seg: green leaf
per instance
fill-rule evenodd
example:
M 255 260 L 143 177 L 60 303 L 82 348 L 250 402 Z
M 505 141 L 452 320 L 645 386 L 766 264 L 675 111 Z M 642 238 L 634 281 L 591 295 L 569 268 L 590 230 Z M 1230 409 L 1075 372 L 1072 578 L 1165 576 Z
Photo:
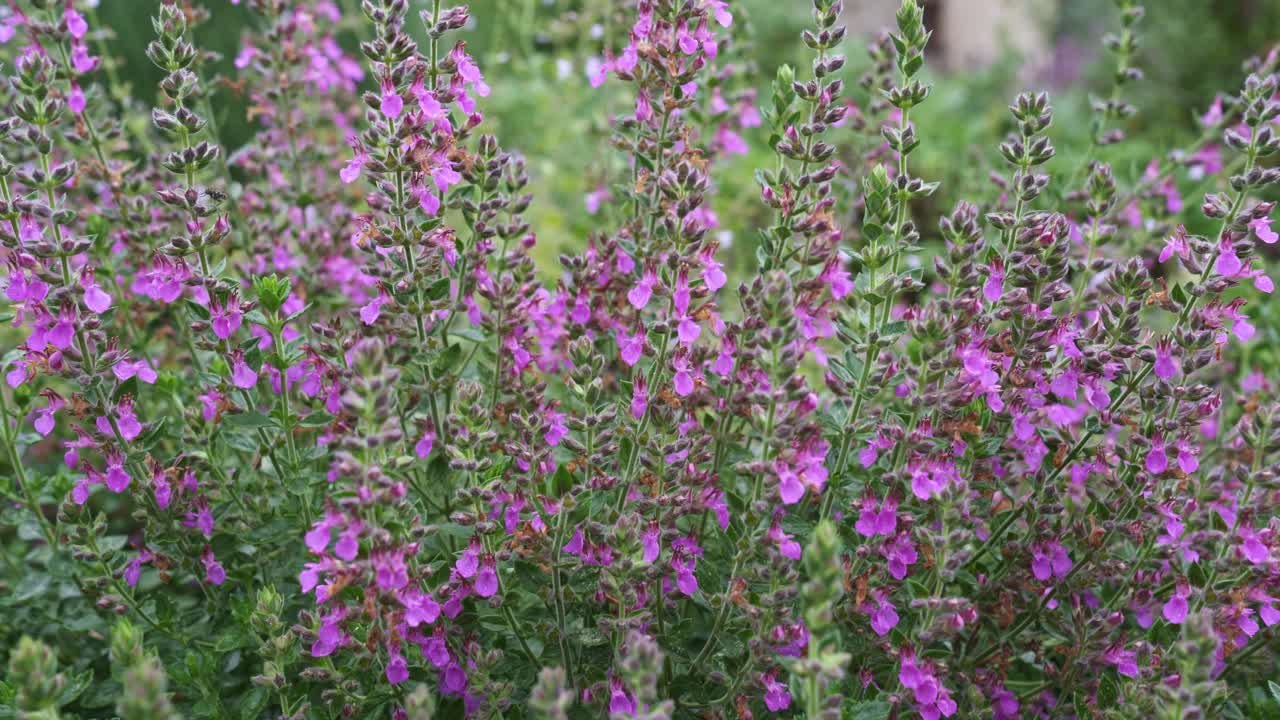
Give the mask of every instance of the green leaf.
M 880 334 L 885 339 L 897 337 L 901 335 L 905 332 L 907 326 L 905 321 L 893 321 L 882 326 Z
M 573 483 L 572 473 L 569 472 L 563 463 L 557 469 L 552 480 L 552 489 L 554 496 L 561 497 L 568 493 L 572 487 Z
M 326 427 L 333 423 L 335 419 L 334 416 L 322 411 L 318 411 L 310 414 L 300 420 L 297 427 L 304 428 L 321 428 Z
M 27 573 L 11 595 L 5 599 L 5 604 L 21 605 L 37 598 L 45 594 L 51 583 L 50 575 L 43 573 Z
M 57 699 L 57 706 L 62 707 L 70 704 L 75 701 L 89 688 L 94 678 L 92 669 L 87 669 L 82 673 L 71 676 L 65 687 L 59 695 Z
M 239 715 L 242 720 L 259 720 L 263 715 L 269 701 L 270 696 L 266 688 L 258 686 L 253 688 L 249 693 L 242 698 L 239 707 Z
M 448 295 L 450 287 L 451 279 L 447 276 L 439 279 L 433 283 L 428 288 L 425 295 L 428 300 L 433 301 L 443 299 Z
M 861 702 L 846 703 L 842 716 L 847 720 L 884 720 L 888 717 L 891 710 L 891 705 L 883 701 L 863 701 Z
M 460 343 L 455 343 L 450 345 L 440 352 L 433 363 L 436 377 L 443 377 L 454 371 L 460 360 L 462 355 L 462 348 Z
M 247 428 L 252 429 L 270 427 L 274 425 L 272 419 L 263 413 L 256 411 L 242 412 L 244 413 L 229 414 L 224 416 L 224 421 L 228 426 L 236 428 Z
M 1101 677 L 1096 695 L 1098 708 L 1105 710 L 1116 706 L 1120 693 L 1120 689 L 1118 680 L 1114 672 L 1106 672 Z
M 1273 681 L 1269 680 L 1267 684 L 1272 697 L 1277 703 L 1280 703 L 1280 685 Z

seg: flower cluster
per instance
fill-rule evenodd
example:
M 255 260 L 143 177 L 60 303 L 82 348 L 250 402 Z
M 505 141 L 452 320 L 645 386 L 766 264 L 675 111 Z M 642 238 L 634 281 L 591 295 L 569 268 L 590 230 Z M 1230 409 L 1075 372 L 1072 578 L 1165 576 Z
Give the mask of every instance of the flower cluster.
M 488 105 L 520 84 L 468 47 L 469 8 L 432 0 L 414 17 L 403 0 L 244 0 L 246 27 L 226 68 L 194 42 L 211 11 L 196 1 L 159 3 L 145 54 L 163 76 L 148 109 L 117 82 L 93 1 L 16 0 L 0 11 L 6 75 L 0 131 L 0 469 L 0 553 L 22 576 L 0 608 L 51 628 L 22 627 L 50 642 L 80 637 L 74 653 L 0 632 L 14 681 L 0 685 L 0 703 L 26 717 L 93 716 L 112 703 L 123 718 L 169 718 L 188 710 L 219 717 L 858 718 L 1236 716 L 1280 623 L 1280 410 L 1275 384 L 1274 252 L 1280 134 L 1280 52 L 1249 61 L 1240 91 L 1206 100 L 1197 144 L 1121 171 L 1145 11 L 1135 0 L 1116 0 L 1120 33 L 1104 40 L 1116 64 L 1110 98 L 1096 99 L 1084 157 L 1060 153 L 1049 95 L 1024 92 L 1009 104 L 1003 143 L 972 152 L 992 168 L 989 186 L 952 188 L 930 180 L 920 149 L 937 117 L 924 66 L 931 35 L 919 0 L 903 0 L 893 30 L 873 40 L 866 74 L 850 75 L 842 0 L 812 0 L 802 67 L 780 66 L 764 98 L 743 11 L 725 0 L 629 0 L 607 9 L 581 84 L 611 111 L 599 176 L 585 183 L 584 235 L 549 274 L 530 212 L 542 171 L 499 143 Z M 227 92 L 245 99 L 252 137 L 230 152 L 218 125 Z M 754 216 L 726 213 L 724 197 L 746 183 Z M 734 170 L 764 155 L 766 165 L 744 180 Z

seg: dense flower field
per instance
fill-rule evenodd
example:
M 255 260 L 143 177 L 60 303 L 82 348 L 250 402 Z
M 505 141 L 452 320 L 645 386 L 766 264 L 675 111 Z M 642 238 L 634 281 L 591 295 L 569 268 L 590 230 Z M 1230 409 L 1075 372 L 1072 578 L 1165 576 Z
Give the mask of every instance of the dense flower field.
M 1119 0 L 1110 36 L 1111 88 L 1093 101 L 1086 153 L 1064 160 L 1055 153 L 1054 107 L 1043 92 L 1013 98 L 1004 143 L 972 150 L 998 166 L 985 191 L 929 212 L 945 190 L 913 166 L 913 152 L 930 139 L 914 119 L 938 81 L 924 70 L 930 38 L 918 0 L 903 0 L 894 28 L 873 41 L 865 74 L 847 72 L 841 0 L 812 0 L 811 28 L 795 41 L 809 59 L 759 78 L 740 7 L 725 0 L 631 0 L 615 3 L 605 49 L 579 81 L 628 98 L 606 118 L 610 142 L 574 150 L 614 158 L 580 210 L 592 228 L 553 276 L 539 269 L 529 211 L 539 175 L 485 127 L 491 86 L 464 39 L 474 24 L 466 6 L 403 0 L 243 0 L 259 22 L 243 31 L 233 77 L 216 80 L 246 99 L 253 140 L 232 152 L 220 145 L 209 55 L 194 44 L 194 31 L 223 0 L 163 0 L 150 23 L 147 57 L 166 74 L 158 91 L 107 92 L 95 2 L 16 0 L 0 8 L 5 114 L 0 126 L 0 491 L 2 716 L 22 718 L 810 718 L 1278 718 L 1275 652 L 1280 613 L 1280 414 L 1275 367 L 1256 358 L 1280 341 L 1266 319 L 1280 135 L 1277 53 L 1253 60 L 1196 109 L 1201 136 L 1191 147 L 1163 148 L 1130 183 L 1108 161 L 1131 130 L 1144 7 Z M 712 202 L 755 136 L 773 156 L 753 177 L 767 222 L 753 234 Z

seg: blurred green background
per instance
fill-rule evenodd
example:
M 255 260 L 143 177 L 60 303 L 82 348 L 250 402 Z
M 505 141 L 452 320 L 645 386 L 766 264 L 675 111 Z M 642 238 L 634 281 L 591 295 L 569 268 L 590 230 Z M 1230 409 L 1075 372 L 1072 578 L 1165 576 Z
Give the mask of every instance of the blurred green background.
M 1089 93 L 1109 91 L 1110 81 L 1100 37 L 1119 25 L 1112 0 L 929 0 L 926 19 L 937 29 L 928 58 L 936 95 L 914 118 L 925 141 L 914 162 L 920 176 L 944 182 L 937 206 L 944 209 L 973 188 L 989 191 L 988 172 L 1001 167 L 995 147 L 1009 127 L 1006 104 L 1020 90 L 1048 89 L 1057 115 L 1051 135 L 1060 153 L 1050 171 L 1065 172 L 1077 166 L 1088 141 Z M 583 212 L 583 195 L 597 186 L 606 168 L 621 169 L 625 161 L 607 146 L 607 117 L 630 108 L 626 88 L 615 82 L 595 91 L 585 83 L 584 62 L 620 34 L 621 3 L 616 0 L 480 0 L 470 3 L 474 26 L 463 34 L 494 90 L 482 103 L 488 128 L 506 148 L 526 155 L 537 196 L 530 218 L 541 239 L 540 263 L 551 272 L 557 252 L 581 246 L 590 225 Z M 1195 136 L 1194 113 L 1203 111 L 1216 93 L 1240 87 L 1242 61 L 1280 39 L 1280 2 L 1275 0 L 1148 0 L 1137 63 L 1147 75 L 1127 97 L 1142 110 L 1126 127 L 1135 140 L 1107 152 L 1121 181 L 1139 175 L 1147 162 Z M 783 62 L 805 67 L 809 60 L 798 34 L 808 24 L 809 4 L 806 0 L 736 0 L 730 4 L 748 31 L 761 101 L 766 101 L 775 68 Z M 150 36 L 149 16 L 159 0 L 111 0 L 98 9 L 100 22 L 115 33 L 110 45 L 120 60 L 119 77 L 132 85 L 135 96 L 149 100 L 161 75 L 143 55 Z M 720 216 L 734 218 L 729 230 L 745 236 L 766 219 L 750 171 L 774 162 L 763 135 L 748 136 L 753 151 L 717 171 L 718 191 L 713 203 Z M 253 13 L 229 0 L 203 0 L 213 18 L 196 32 L 200 47 L 223 55 L 216 68 L 230 77 L 243 33 L 256 27 Z M 849 93 L 861 105 L 867 100 L 854 81 L 867 65 L 866 40 L 881 23 L 891 21 L 896 0 L 846 0 L 851 33 L 843 51 L 849 56 Z M 1024 29 L 995 32 L 996 46 L 1031 47 L 1030 56 L 1007 50 L 973 63 L 957 51 L 973 28 L 956 27 L 978 8 L 987 6 L 995 21 Z M 223 143 L 232 151 L 252 135 L 242 100 L 223 89 L 214 98 Z M 334 0 L 346 11 L 339 40 L 354 51 L 361 22 L 356 0 Z M 430 0 L 413 0 L 410 30 L 421 31 L 416 15 Z M 934 223 L 921 222 L 928 234 Z

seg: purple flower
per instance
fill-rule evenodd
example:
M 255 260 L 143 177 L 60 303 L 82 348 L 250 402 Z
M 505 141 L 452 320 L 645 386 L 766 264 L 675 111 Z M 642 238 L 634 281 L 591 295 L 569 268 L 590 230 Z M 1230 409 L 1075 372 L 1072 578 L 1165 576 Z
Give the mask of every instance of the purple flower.
M 385 675 L 388 682 L 393 685 L 398 684 L 408 679 L 409 673 L 406 661 L 397 648 L 397 650 L 390 650 L 389 659 L 385 671 Z
M 897 501 L 891 497 L 886 497 L 878 511 L 875 496 L 864 496 L 861 505 L 861 512 L 855 526 L 856 532 L 865 537 L 873 537 L 880 534 L 891 536 L 896 532 L 897 520 L 896 515 Z
M 1053 577 L 1063 579 L 1071 569 L 1073 564 L 1065 548 L 1058 541 L 1052 541 L 1032 549 L 1032 572 L 1037 580 L 1046 581 Z
M 616 676 L 610 678 L 610 692 L 609 711 L 611 715 L 633 715 L 636 711 L 636 703 L 629 693 L 626 691 L 620 678 Z
M 414 448 L 415 454 L 419 459 L 426 459 L 431 453 L 435 436 L 434 432 L 431 428 L 427 428 L 423 433 L 419 440 L 415 444 Z
M 778 550 L 782 556 L 792 560 L 800 560 L 802 556 L 802 549 L 799 543 L 794 540 L 792 535 L 785 532 L 775 518 L 768 531 L 768 537 L 777 544 Z
M 1188 611 L 1188 604 L 1187 600 L 1190 594 L 1190 587 L 1186 579 L 1178 579 L 1175 592 L 1163 606 L 1162 613 L 1165 619 L 1172 624 L 1180 624 L 1185 621 Z
M 497 593 L 499 588 L 499 583 L 496 571 L 496 562 L 492 556 L 487 556 L 476 575 L 474 585 L 476 593 L 481 597 L 486 598 L 491 597 Z
M 467 579 L 474 577 L 479 567 L 479 560 L 481 552 L 481 545 L 480 541 L 477 537 L 473 536 L 467 547 L 455 562 L 455 570 L 459 577 Z
M 201 559 L 205 569 L 206 576 L 206 581 L 212 585 L 219 586 L 225 582 L 226 578 L 226 573 L 222 565 L 217 561 L 211 548 L 207 544 L 203 550 Z
M 778 681 L 775 672 L 772 671 L 763 675 L 761 679 L 762 686 L 765 690 L 764 699 L 765 704 L 768 709 L 775 712 L 786 710 L 791 706 L 792 698 L 786 685 Z
M 633 333 L 628 335 L 618 334 L 617 341 L 621 358 L 628 367 L 633 367 L 642 355 L 646 345 L 646 334 L 643 325 Z
M 647 384 L 643 375 L 637 374 L 633 381 L 632 388 L 631 411 L 633 416 L 636 420 L 640 420 L 646 415 L 648 403 L 647 394 Z
M 209 308 L 211 315 L 211 326 L 216 337 L 222 340 L 227 340 L 242 324 L 242 314 L 239 308 L 239 303 L 232 297 L 225 305 L 215 302 L 211 302 Z
M 388 82 L 384 82 L 381 92 L 380 110 L 388 119 L 395 119 L 399 117 L 403 109 L 404 105 L 403 99 L 392 84 Z
M 241 389 L 248 389 L 252 388 L 256 385 L 258 378 L 257 373 L 252 370 L 245 361 L 243 352 L 239 350 L 234 350 L 230 358 L 231 370 L 232 372 L 231 379 L 234 386 Z
M 643 560 L 647 563 L 652 563 L 658 559 L 661 550 L 660 545 L 660 530 L 656 521 L 651 521 L 647 529 L 643 534 L 641 539 L 643 551 Z
M 1248 226 L 1261 241 L 1267 244 L 1275 244 L 1280 238 L 1280 234 L 1271 229 L 1271 218 L 1267 217 L 1257 218 L 1249 222 Z
M 113 449 L 105 453 L 106 464 L 105 483 L 108 489 L 115 493 L 121 493 L 129 486 L 131 479 L 130 475 L 124 470 L 123 465 L 125 461 L 124 456 L 119 452 Z
M 1004 269 L 1003 262 L 998 258 L 993 260 L 988 272 L 988 277 L 983 288 L 984 296 L 988 302 L 994 303 L 999 301 L 1003 294 Z
M 641 279 L 628 293 L 627 297 L 630 304 L 637 309 L 642 309 L 647 305 L 658 282 L 656 271 L 650 267 L 645 269 Z
M 68 32 L 74 39 L 79 40 L 83 39 L 88 31 L 88 25 L 84 17 L 73 8 L 68 6 L 64 9 L 63 18 L 66 23 Z
M 1136 652 L 1124 649 L 1123 645 L 1116 643 L 1103 652 L 1102 659 L 1104 663 L 1115 666 L 1118 674 L 1135 679 L 1138 675 L 1138 669 L 1136 661 Z
M 1162 339 L 1156 343 L 1156 357 L 1153 370 L 1156 377 L 1164 380 L 1168 380 L 1174 377 L 1177 373 L 1179 368 L 1177 364 L 1173 359 L 1171 352 L 1171 342 L 1166 339 Z
M 695 342 L 700 335 L 701 329 L 697 322 L 688 315 L 684 315 L 680 319 L 678 323 L 677 335 L 680 342 L 685 345 L 690 345 Z
M 1145 462 L 1145 467 L 1148 472 L 1154 475 L 1159 475 L 1164 473 L 1168 466 L 1168 462 L 1163 437 L 1157 432 L 1155 436 L 1152 440 L 1151 448 L 1146 455 Z
M 870 625 L 873 631 L 880 637 L 887 635 L 899 623 L 899 617 L 893 604 L 882 597 L 876 597 L 877 607 L 871 614 Z
M 673 384 L 676 394 L 682 397 L 687 396 L 693 392 L 695 385 L 688 357 L 683 354 L 677 354 L 671 359 L 671 364 L 674 371 L 673 378 Z
M 1270 550 L 1263 538 L 1263 533 L 1256 532 L 1250 527 L 1239 527 L 1238 532 L 1241 542 L 1239 546 L 1240 554 L 1252 564 L 1266 564 L 1270 559 Z
M 1239 274 L 1243 267 L 1243 263 L 1237 255 L 1233 245 L 1229 239 L 1223 238 L 1220 243 L 1219 248 L 1219 253 L 1216 261 L 1215 268 L 1216 272 L 1226 278 L 1232 278 Z
M 100 315 L 108 310 L 112 304 L 112 299 L 97 283 L 91 270 L 87 270 L 81 274 L 80 284 L 84 292 L 84 303 L 93 312 Z

